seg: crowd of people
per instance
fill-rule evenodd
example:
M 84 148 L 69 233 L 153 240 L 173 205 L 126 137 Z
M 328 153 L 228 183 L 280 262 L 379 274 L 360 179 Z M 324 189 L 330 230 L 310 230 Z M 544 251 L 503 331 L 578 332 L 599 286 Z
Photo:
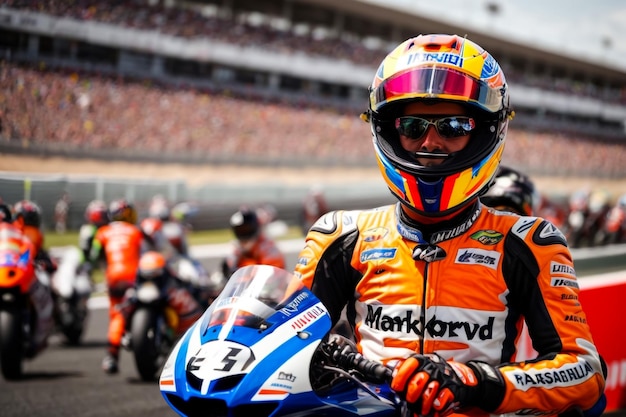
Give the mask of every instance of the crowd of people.
M 209 161 L 217 159 L 233 161 L 241 160 L 280 161 L 315 161 L 326 164 L 365 163 L 371 160 L 371 142 L 368 138 L 370 128 L 355 114 L 336 112 L 303 105 L 299 106 L 245 99 L 240 97 L 181 89 L 176 90 L 127 80 L 47 70 L 43 68 L 27 68 L 3 61 L 0 65 L 0 138 L 35 149 L 38 145 L 59 146 L 71 150 L 122 150 L 160 157 L 169 154 L 202 157 Z M 513 120 L 503 158 L 508 164 L 522 168 L 531 173 L 593 175 L 612 177 L 621 175 L 626 154 L 626 147 L 618 142 L 608 142 L 581 135 L 562 134 L 516 129 Z
M 311 159 L 336 158 L 339 154 L 355 161 L 367 155 L 369 143 L 366 139 L 368 132 L 367 126 L 354 115 L 339 114 L 306 107 L 298 108 L 277 103 L 250 101 L 224 95 L 215 95 L 189 90 L 175 90 L 122 80 L 23 68 L 5 62 L 0 65 L 0 106 L 2 126 L 0 136 L 35 147 L 42 143 L 93 150 L 106 149 L 125 149 L 154 155 L 168 153 L 190 154 L 212 158 L 259 158 L 280 159 L 289 156 Z M 337 142 L 335 138 L 345 136 L 352 139 Z
M 99 22 L 142 30 L 149 30 L 172 36 L 182 37 L 190 39 L 209 38 L 227 43 L 244 46 L 261 46 L 265 49 L 289 53 L 305 51 L 307 55 L 326 57 L 334 59 L 348 60 L 356 64 L 371 66 L 379 62 L 385 55 L 389 47 L 396 40 L 380 39 L 370 47 L 356 37 L 345 37 L 337 36 L 337 31 L 327 26 L 324 34 L 318 34 L 312 25 L 301 33 L 296 26 L 286 24 L 280 27 L 272 23 L 277 17 L 266 16 L 252 24 L 247 18 L 254 13 L 243 12 L 231 15 L 223 13 L 203 13 L 199 4 L 194 6 L 190 3 L 184 5 L 174 4 L 167 7 L 160 2 L 138 1 L 131 2 L 119 0 L 114 1 L 94 0 L 68 1 L 43 1 L 9 0 L 2 3 L 8 7 L 81 20 Z M 614 90 L 607 93 L 602 86 L 569 79 L 558 74 L 530 74 L 522 68 L 503 62 L 503 66 L 510 75 L 509 80 L 529 86 L 563 92 L 580 97 L 592 97 L 619 103 L 626 103 L 626 90 Z

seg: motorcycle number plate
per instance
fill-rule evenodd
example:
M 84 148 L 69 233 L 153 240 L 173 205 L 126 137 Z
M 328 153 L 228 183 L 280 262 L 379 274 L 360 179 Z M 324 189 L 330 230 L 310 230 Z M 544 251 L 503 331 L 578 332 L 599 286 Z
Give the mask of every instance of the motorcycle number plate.
M 239 344 L 227 341 L 214 341 L 206 344 L 201 347 L 198 352 L 191 357 L 187 364 L 186 370 L 197 378 L 206 382 L 229 375 L 246 372 L 254 361 L 255 357 L 252 351 L 249 347 Z

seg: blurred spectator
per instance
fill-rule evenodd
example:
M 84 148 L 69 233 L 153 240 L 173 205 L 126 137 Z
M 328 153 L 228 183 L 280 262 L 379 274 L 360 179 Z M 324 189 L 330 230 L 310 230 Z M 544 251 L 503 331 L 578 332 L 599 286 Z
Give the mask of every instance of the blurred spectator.
M 67 226 L 67 218 L 69 211 L 70 201 L 70 197 L 68 192 L 64 192 L 55 205 L 54 213 L 55 225 L 55 229 L 57 233 L 62 234 L 66 232 Z

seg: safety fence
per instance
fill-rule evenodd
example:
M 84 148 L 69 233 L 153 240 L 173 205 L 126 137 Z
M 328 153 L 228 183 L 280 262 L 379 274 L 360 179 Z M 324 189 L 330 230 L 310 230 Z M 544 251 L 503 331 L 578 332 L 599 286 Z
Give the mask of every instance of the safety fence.
M 66 192 L 69 196 L 70 202 L 67 223 L 67 230 L 77 230 L 84 221 L 83 213 L 91 200 L 98 199 L 107 202 L 120 198 L 126 198 L 135 205 L 141 218 L 146 215 L 149 203 L 153 196 L 162 195 L 173 203 L 188 202 L 194 209 L 194 215 L 187 220 L 195 230 L 207 230 L 223 228 L 228 224 L 228 218 L 242 205 L 271 205 L 276 212 L 276 216 L 290 225 L 299 224 L 302 201 L 310 189 L 309 185 L 287 185 L 280 183 L 231 185 L 227 184 L 209 184 L 191 188 L 184 180 L 169 180 L 117 179 L 98 176 L 68 176 L 61 174 L 46 175 L 0 172 L 0 199 L 9 205 L 24 199 L 32 200 L 42 208 L 44 229 L 54 229 L 54 211 L 56 203 Z M 374 183 L 344 184 L 325 186 L 324 193 L 330 208 L 354 209 L 372 207 L 393 201 L 391 195 L 382 181 Z

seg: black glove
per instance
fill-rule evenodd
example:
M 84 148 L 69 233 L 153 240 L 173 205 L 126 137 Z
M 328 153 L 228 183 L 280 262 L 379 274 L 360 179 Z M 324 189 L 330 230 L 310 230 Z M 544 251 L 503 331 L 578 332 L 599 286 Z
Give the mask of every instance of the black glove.
M 437 354 L 414 355 L 405 360 L 394 369 L 391 388 L 397 392 L 405 399 L 410 410 L 422 416 L 442 417 L 465 407 L 476 406 L 487 412 L 494 411 L 504 399 L 505 387 L 503 379 L 500 373 L 490 365 L 481 362 L 471 361 L 466 364 L 452 361 L 447 361 Z

